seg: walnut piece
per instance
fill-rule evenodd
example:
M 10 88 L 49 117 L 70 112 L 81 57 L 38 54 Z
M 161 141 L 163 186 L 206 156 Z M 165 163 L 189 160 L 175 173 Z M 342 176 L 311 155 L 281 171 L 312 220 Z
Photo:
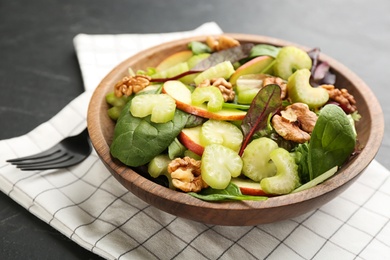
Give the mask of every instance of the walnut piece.
M 310 140 L 310 135 L 313 130 L 318 117 L 315 113 L 311 111 L 307 105 L 303 103 L 294 103 L 293 105 L 287 106 L 285 110 L 281 111 L 281 115 L 277 115 L 273 116 L 272 120 L 272 124 L 276 132 L 285 139 L 299 143 L 303 143 Z
M 281 99 L 285 99 L 287 95 L 287 81 L 281 78 L 272 76 L 268 76 L 264 78 L 262 85 L 263 87 L 270 84 L 276 84 L 280 86 L 281 90 Z
M 201 177 L 201 173 L 200 166 L 201 162 L 189 157 L 182 158 L 177 158 L 171 161 L 168 166 L 168 172 L 171 176 L 173 186 L 185 192 L 199 192 L 201 189 L 209 187 L 208 186 Z
M 117 97 L 119 97 L 124 96 L 122 95 L 129 96 L 133 94 L 131 93 L 137 93 L 143 89 L 150 84 L 151 77 L 150 77 L 146 75 L 137 75 L 133 76 L 127 76 L 123 78 L 119 82 L 118 81 L 114 87 L 114 92 Z
M 356 111 L 357 111 L 356 102 L 355 98 L 349 93 L 347 89 L 338 89 L 333 85 L 321 85 L 322 88 L 326 89 L 328 93 L 330 98 L 340 104 L 340 105 L 346 113 L 352 113 Z
M 305 131 L 301 130 L 297 124 L 292 123 L 285 119 L 281 116 L 277 115 L 274 115 L 272 119 L 272 124 L 276 132 L 285 139 L 293 141 L 299 143 L 303 143 L 309 140 L 310 140 L 310 134 L 306 133 Z
M 201 82 L 197 87 L 203 87 L 214 86 L 218 88 L 221 92 L 224 99 L 224 102 L 233 101 L 235 97 L 235 92 L 234 92 L 232 84 L 224 79 L 225 78 L 216 78 L 214 79 L 207 79 Z
M 235 47 L 240 45 L 239 41 L 231 37 L 225 35 L 221 35 L 218 39 L 214 39 L 216 38 L 210 36 L 206 38 L 206 43 L 210 48 L 213 51 L 217 51 L 224 50 L 230 48 Z

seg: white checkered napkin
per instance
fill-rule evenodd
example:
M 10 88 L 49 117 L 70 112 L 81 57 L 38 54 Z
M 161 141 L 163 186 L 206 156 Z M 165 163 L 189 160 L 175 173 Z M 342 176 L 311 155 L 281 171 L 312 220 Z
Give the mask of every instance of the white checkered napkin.
M 35 153 L 50 147 L 64 137 L 81 131 L 85 126 L 85 115 L 91 92 L 87 91 L 77 98 L 50 120 L 23 136 L 0 141 L 0 189 L 31 212 L 82 246 L 103 257 L 112 259 L 271 259 L 390 259 L 390 172 L 374 160 L 364 174 L 343 194 L 319 209 L 293 219 L 271 224 L 246 227 L 230 227 L 207 225 L 176 217 L 161 211 L 145 203 L 123 188 L 107 171 L 94 152 L 82 163 L 69 169 L 31 172 L 22 172 L 5 162 L 6 159 Z M 213 34 L 222 32 L 215 23 L 208 23 L 191 32 L 143 35 L 80 35 L 75 38 L 75 45 L 86 88 L 91 91 L 100 79 L 97 75 L 103 76 L 121 60 L 150 45 L 150 40 L 156 43 L 197 34 Z

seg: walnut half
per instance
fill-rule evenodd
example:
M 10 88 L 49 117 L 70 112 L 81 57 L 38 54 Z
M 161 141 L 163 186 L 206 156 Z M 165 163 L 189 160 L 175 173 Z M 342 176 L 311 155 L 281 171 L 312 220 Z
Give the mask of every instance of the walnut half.
M 272 120 L 272 124 L 276 132 L 285 139 L 299 143 L 303 143 L 310 140 L 310 135 L 313 130 L 318 117 L 315 113 L 311 111 L 307 105 L 303 103 L 294 103 L 293 105 L 287 106 L 285 110 L 281 112 L 281 115 L 277 115 L 273 116 Z
M 356 111 L 357 111 L 356 102 L 354 96 L 349 93 L 347 89 L 338 89 L 334 87 L 336 86 L 330 85 L 322 85 L 319 87 L 326 89 L 329 95 L 330 99 L 331 99 L 339 103 L 340 105 L 346 113 L 352 113 Z
M 127 76 L 123 78 L 118 82 L 116 84 L 114 87 L 114 92 L 117 97 L 119 97 L 124 96 L 122 95 L 129 96 L 133 94 L 131 93 L 136 93 L 140 91 L 150 84 L 151 77 L 150 77 L 146 75 L 137 75 L 133 76 Z
M 235 97 L 235 92 L 234 92 L 232 84 L 224 79 L 225 78 L 216 78 L 212 79 L 207 79 L 201 82 L 197 87 L 203 87 L 214 86 L 218 88 L 222 94 L 223 98 L 224 98 L 224 102 L 233 101 Z
M 263 81 L 262 87 L 263 85 L 263 87 L 269 84 L 276 84 L 280 86 L 281 90 L 281 99 L 285 99 L 287 95 L 287 81 L 282 79 L 282 78 L 271 76 L 266 76 Z
M 182 158 L 177 158 L 171 161 L 168 166 L 168 172 L 171 176 L 173 186 L 182 191 L 187 192 L 199 192 L 201 189 L 209 187 L 208 186 L 201 177 L 201 173 L 200 166 L 201 162 L 189 157 Z
M 213 51 L 217 51 L 224 50 L 230 48 L 235 47 L 240 45 L 239 41 L 231 37 L 225 35 L 221 35 L 218 39 L 214 39 L 216 38 L 210 36 L 206 38 L 206 43 L 210 48 Z

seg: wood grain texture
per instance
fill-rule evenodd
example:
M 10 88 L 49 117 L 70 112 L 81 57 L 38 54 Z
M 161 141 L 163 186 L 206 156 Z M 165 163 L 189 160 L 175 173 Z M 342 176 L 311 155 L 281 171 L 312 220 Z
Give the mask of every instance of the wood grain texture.
M 357 124 L 359 144 L 364 149 L 334 176 L 320 185 L 298 193 L 269 198 L 268 200 L 256 202 L 252 201 L 215 203 L 205 202 L 194 198 L 189 195 L 168 189 L 145 178 L 136 172 L 111 157 L 109 149 L 112 140 L 114 124 L 107 114 L 107 106 L 104 95 L 113 90 L 113 85 L 126 74 L 129 66 L 135 71 L 139 69 L 155 66 L 165 57 L 178 51 L 186 49 L 187 43 L 194 40 L 199 41 L 204 41 L 206 37 L 200 36 L 180 40 L 163 44 L 144 51 L 124 61 L 112 70 L 102 81 L 93 94 L 88 111 L 88 127 L 93 145 L 102 161 L 110 172 L 120 183 L 137 196 L 148 203 L 162 210 L 177 216 L 209 224 L 238 226 L 271 223 L 298 216 L 321 206 L 336 197 L 354 182 L 374 158 L 380 146 L 384 131 L 383 112 L 376 98 L 368 86 L 356 75 L 342 64 L 324 54 L 320 54 L 320 60 L 328 62 L 337 78 L 337 86 L 347 89 L 356 99 L 358 108 L 362 118 Z M 280 46 L 291 45 L 298 45 L 278 39 L 256 35 L 228 34 L 241 42 L 264 43 Z M 308 47 L 298 46 L 308 51 Z

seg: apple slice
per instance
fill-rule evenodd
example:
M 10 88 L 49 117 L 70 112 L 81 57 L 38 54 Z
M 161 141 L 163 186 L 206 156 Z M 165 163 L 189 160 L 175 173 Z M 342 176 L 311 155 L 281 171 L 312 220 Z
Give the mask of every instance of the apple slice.
M 196 126 L 198 127 L 186 128 L 182 129 L 178 137 L 180 142 L 189 150 L 200 156 L 203 154 L 204 148 L 201 144 L 200 139 L 201 126 Z
M 230 78 L 228 81 L 234 85 L 239 77 L 243 75 L 261 73 L 266 73 L 272 64 L 274 60 L 274 58 L 269 56 L 259 56 L 245 63 L 236 69 L 236 70 Z
M 185 62 L 191 58 L 193 54 L 192 51 L 188 50 L 183 50 L 185 51 L 180 51 L 173 54 L 167 57 L 163 60 L 156 66 L 156 70 L 158 71 L 162 71 L 174 66 L 180 63 Z
M 247 74 L 239 77 L 236 82 L 237 102 L 240 104 L 251 104 L 254 98 L 262 87 L 263 87 L 263 80 L 270 76 L 263 74 Z
M 182 62 L 175 65 L 164 70 L 158 71 L 152 75 L 150 76 L 155 79 L 158 78 L 169 78 L 177 76 L 189 70 L 187 62 Z
M 268 194 L 266 193 L 261 189 L 260 182 L 256 182 L 252 180 L 240 178 L 239 177 L 237 178 L 232 178 L 231 181 L 233 184 L 237 185 L 240 190 L 242 194 L 246 195 L 259 196 L 268 196 Z
M 210 56 L 210 53 L 199 53 L 201 54 L 194 55 L 190 58 L 187 61 L 188 67 L 190 70 L 197 65 L 197 64 Z M 201 73 L 199 72 L 200 73 L 195 73 L 188 75 L 185 76 L 179 79 L 179 80 L 185 84 L 190 84 L 194 83 L 194 79 Z
M 230 108 L 223 108 L 219 111 L 215 112 L 208 111 L 206 104 L 198 105 L 193 105 L 192 103 L 191 92 L 187 86 L 181 82 L 177 80 L 170 80 L 163 84 L 162 92 L 171 96 L 176 102 L 177 108 L 188 113 L 196 115 L 201 117 L 218 120 L 224 120 L 228 121 L 243 120 L 247 112 L 238 109 Z

